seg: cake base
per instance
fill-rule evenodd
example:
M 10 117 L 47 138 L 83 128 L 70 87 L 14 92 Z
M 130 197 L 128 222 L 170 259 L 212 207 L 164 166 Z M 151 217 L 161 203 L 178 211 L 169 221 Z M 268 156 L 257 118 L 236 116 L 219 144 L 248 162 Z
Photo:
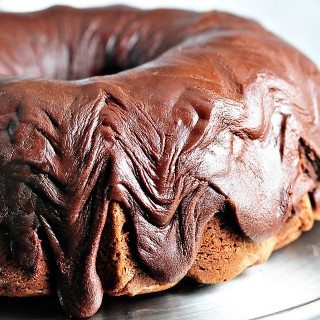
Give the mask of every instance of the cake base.
M 301 200 L 299 205 L 276 235 L 260 243 L 253 242 L 241 236 L 232 222 L 226 221 L 224 216 L 216 215 L 210 220 L 203 235 L 201 245 L 196 259 L 186 275 L 200 283 L 214 284 L 229 280 L 237 276 L 250 266 L 262 263 L 268 259 L 272 252 L 296 240 L 303 232 L 311 229 L 315 219 L 319 219 L 319 214 L 312 209 L 309 196 L 305 195 Z M 162 284 L 151 278 L 147 274 L 138 264 L 136 255 L 131 244 L 134 240 L 126 222 L 126 215 L 119 205 L 114 203 L 110 211 L 101 244 L 97 263 L 98 271 L 103 282 L 106 294 L 115 296 L 126 295 L 130 296 L 147 293 L 161 291 L 173 287 L 176 283 L 170 283 Z M 0 296 L 21 297 L 38 296 L 51 294 L 51 275 L 48 267 L 49 263 L 44 244 L 39 254 L 39 262 L 35 271 L 29 271 L 15 266 L 8 250 L 10 244 L 5 241 L 4 230 L 0 230 Z

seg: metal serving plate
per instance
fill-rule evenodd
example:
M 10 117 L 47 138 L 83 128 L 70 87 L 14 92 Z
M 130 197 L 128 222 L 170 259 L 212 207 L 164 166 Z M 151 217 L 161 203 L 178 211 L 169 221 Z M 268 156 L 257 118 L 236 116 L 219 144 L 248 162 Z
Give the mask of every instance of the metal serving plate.
M 114 319 L 151 320 L 164 319 L 168 320 L 185 319 L 217 319 L 221 320 L 264 319 L 276 320 L 281 319 L 320 319 L 320 223 L 317 223 L 313 229 L 291 245 L 273 254 L 269 261 L 262 265 L 251 268 L 234 280 L 220 285 L 197 285 L 188 281 L 166 292 L 130 298 L 106 298 L 100 311 L 91 320 Z M 20 299 L 0 298 L 0 319 L 33 319 L 66 319 L 55 298 L 36 298 Z

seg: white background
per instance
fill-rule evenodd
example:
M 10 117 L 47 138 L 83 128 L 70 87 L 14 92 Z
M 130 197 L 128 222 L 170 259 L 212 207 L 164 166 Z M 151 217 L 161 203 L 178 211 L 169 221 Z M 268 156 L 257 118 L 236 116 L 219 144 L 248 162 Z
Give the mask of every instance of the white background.
M 269 29 L 281 36 L 304 52 L 315 62 L 320 66 L 320 0 L 121 0 L 37 0 L 0 0 L 0 10 L 11 11 L 29 11 L 38 10 L 56 4 L 64 4 L 79 7 L 104 6 L 114 4 L 125 4 L 145 8 L 168 7 L 177 7 L 195 10 L 222 10 L 229 11 L 254 18 L 262 23 Z

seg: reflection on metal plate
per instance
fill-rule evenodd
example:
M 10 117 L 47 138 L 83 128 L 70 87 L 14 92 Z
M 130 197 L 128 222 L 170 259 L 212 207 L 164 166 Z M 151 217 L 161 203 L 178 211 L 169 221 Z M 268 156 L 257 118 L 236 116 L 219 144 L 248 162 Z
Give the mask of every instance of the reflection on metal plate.
M 136 320 L 140 319 L 147 320 L 213 319 L 225 320 L 260 319 L 268 319 L 272 320 L 287 319 L 303 320 L 310 319 L 320 319 L 320 223 L 317 223 L 313 229 L 291 245 L 273 254 L 269 261 L 262 265 L 251 268 L 234 280 L 220 285 L 195 285 L 194 283 L 186 282 L 166 292 L 130 298 L 106 298 L 100 311 L 91 320 L 111 319 L 115 320 L 126 319 Z M 20 299 L 0 298 L 0 319 L 33 319 L 66 319 L 55 298 L 36 298 Z

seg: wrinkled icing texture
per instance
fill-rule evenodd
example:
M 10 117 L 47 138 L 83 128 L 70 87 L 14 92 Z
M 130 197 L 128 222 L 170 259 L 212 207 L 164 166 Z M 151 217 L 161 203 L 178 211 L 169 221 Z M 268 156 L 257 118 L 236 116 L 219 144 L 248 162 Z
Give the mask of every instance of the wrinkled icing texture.
M 135 231 L 139 259 L 150 275 L 160 281 L 177 281 L 184 276 L 195 258 L 203 229 L 210 218 L 218 211 L 234 215 L 243 233 L 257 242 L 269 237 L 278 230 L 292 208 L 306 192 L 315 192 L 319 171 L 320 138 L 319 121 L 320 80 L 318 68 L 296 50 L 266 31 L 255 22 L 220 12 L 198 13 L 175 10 L 158 10 L 146 12 L 124 7 L 89 10 L 80 10 L 58 7 L 43 12 L 19 15 L 0 13 L 0 72 L 3 76 L 0 85 L 0 197 L 1 202 L 0 223 L 6 227 L 10 241 L 12 254 L 17 264 L 30 269 L 36 268 L 40 242 L 37 231 L 43 230 L 54 257 L 58 293 L 62 304 L 70 314 L 84 317 L 92 314 L 100 307 L 103 291 L 95 265 L 100 239 L 111 201 L 119 202 L 130 217 Z M 70 80 L 118 72 L 132 67 L 136 68 L 119 73 L 78 81 L 65 81 L 5 79 L 11 77 L 40 77 Z M 303 156 L 307 165 L 303 167 L 298 159 Z

